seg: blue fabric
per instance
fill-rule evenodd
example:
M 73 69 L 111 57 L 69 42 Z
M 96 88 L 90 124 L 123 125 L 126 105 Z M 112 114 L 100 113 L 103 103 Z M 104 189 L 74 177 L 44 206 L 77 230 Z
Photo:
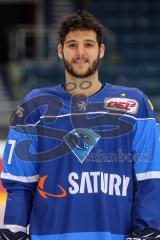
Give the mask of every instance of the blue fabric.
M 31 236 L 31 240 L 124 240 L 125 238 L 125 236 L 124 235 L 116 234 L 112 234 L 108 232 L 86 232 L 84 233 L 69 233 L 65 234 L 49 235 L 36 236 L 34 235 Z

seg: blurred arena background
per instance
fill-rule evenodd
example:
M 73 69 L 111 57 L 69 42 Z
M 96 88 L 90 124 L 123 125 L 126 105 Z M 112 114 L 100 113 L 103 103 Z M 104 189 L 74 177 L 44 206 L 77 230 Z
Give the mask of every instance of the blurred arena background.
M 109 82 L 115 84 L 137 87 L 144 91 L 153 103 L 157 114 L 159 113 L 160 93 L 160 49 L 159 45 L 160 41 L 160 0 L 133 0 L 83 0 L 79 1 L 73 0 L 0 0 L 0 141 L 0 158 L 2 158 L 4 143 L 8 129 L 8 116 L 16 107 L 21 98 L 29 91 L 33 88 L 56 84 L 64 81 L 64 70 L 57 56 L 57 31 L 60 18 L 74 12 L 79 9 L 87 9 L 91 12 L 101 21 L 104 26 L 104 41 L 107 45 L 106 55 L 100 66 L 100 77 L 103 82 Z M 4 190 L 0 184 L 0 225 L 2 222 L 2 217 L 5 201 L 5 195 Z M 0 171 L 1 169 L 1 160 L 0 162 Z

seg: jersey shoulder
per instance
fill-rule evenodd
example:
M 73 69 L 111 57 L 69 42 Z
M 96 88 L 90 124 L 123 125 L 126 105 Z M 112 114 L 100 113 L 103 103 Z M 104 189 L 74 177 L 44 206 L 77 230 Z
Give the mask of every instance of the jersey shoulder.
M 61 85 L 55 85 L 51 86 L 42 88 L 33 89 L 28 93 L 26 95 L 22 101 L 23 103 L 30 100 L 31 99 L 41 96 L 54 95 L 58 95 L 59 92 L 61 88 Z
M 140 89 L 133 87 L 128 87 L 120 85 L 111 85 L 111 91 L 115 92 L 117 94 L 121 97 L 132 97 L 138 100 L 141 100 L 143 98 L 143 94 L 144 94 Z
M 61 100 L 58 96 L 59 91 L 60 87 L 61 86 L 57 85 L 56 86 L 34 89 L 29 92 L 22 100 L 13 113 L 11 119 L 11 126 L 20 125 L 33 124 L 37 123 L 40 119 L 41 115 L 45 115 L 46 111 L 49 114 L 50 109 L 47 107 L 50 105 L 54 106 L 52 104 L 56 102 L 55 106 L 57 106 L 62 105 Z

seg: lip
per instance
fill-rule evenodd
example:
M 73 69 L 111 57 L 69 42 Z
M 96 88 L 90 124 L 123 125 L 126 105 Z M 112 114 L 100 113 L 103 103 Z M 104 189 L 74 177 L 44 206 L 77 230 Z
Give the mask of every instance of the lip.
M 87 60 L 83 59 L 76 59 L 78 60 L 74 60 L 73 63 L 80 65 L 82 65 L 88 62 Z

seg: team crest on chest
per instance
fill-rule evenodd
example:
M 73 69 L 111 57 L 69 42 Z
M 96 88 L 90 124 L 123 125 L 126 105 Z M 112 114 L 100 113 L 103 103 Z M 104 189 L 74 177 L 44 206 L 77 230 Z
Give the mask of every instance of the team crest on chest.
M 97 142 L 100 138 L 100 135 L 89 129 L 82 128 L 78 128 L 76 129 L 75 129 L 66 135 L 65 134 L 64 139 L 67 144 L 71 150 L 82 164 L 83 162 Z

